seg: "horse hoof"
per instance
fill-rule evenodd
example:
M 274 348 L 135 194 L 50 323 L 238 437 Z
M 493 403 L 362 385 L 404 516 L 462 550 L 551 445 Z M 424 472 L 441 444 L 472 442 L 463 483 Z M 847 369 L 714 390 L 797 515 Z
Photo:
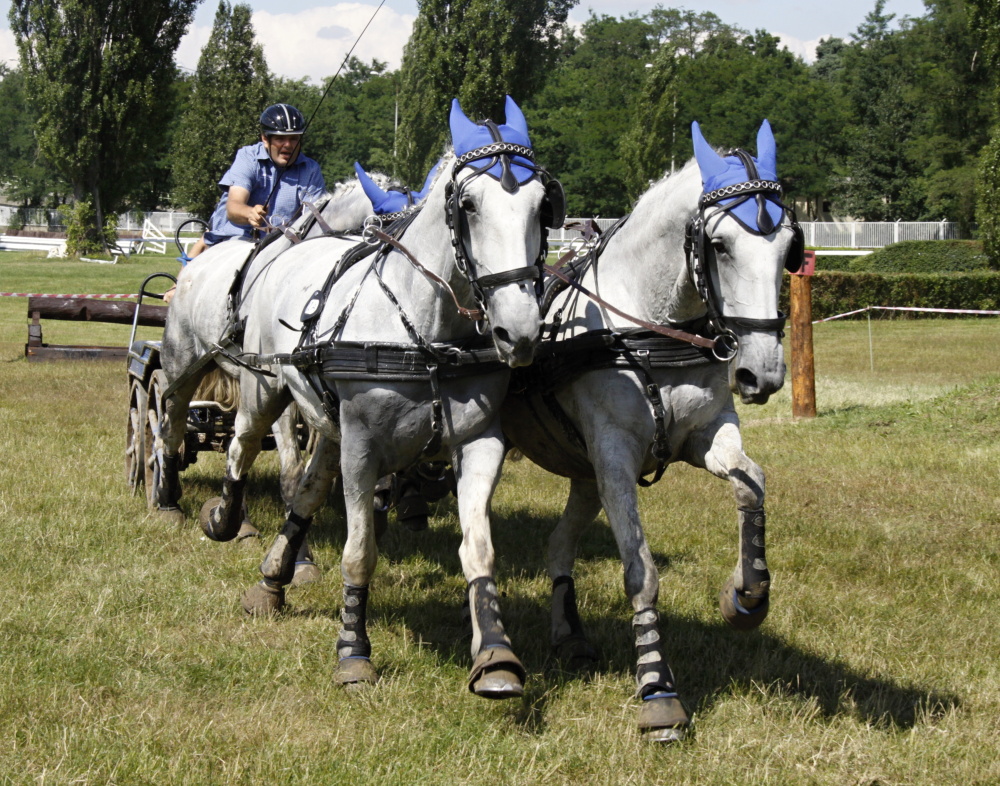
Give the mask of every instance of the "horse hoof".
M 348 657 L 340 659 L 334 678 L 335 682 L 347 688 L 377 684 L 379 678 L 378 673 L 371 664 L 370 659 L 363 657 Z
M 505 647 L 493 647 L 479 653 L 473 665 L 469 680 L 469 690 L 479 697 L 491 699 L 503 699 L 520 697 L 524 694 L 523 684 L 526 674 L 524 667 L 511 650 Z
M 236 541 L 241 541 L 250 538 L 260 538 L 261 535 L 258 529 L 246 518 L 241 524 L 240 528 L 236 536 Z
M 273 616 L 279 614 L 285 604 L 283 587 L 274 587 L 262 581 L 245 590 L 240 603 L 244 611 L 248 616 Z
M 157 518 L 163 523 L 169 526 L 184 526 L 186 519 L 184 512 L 179 508 L 158 508 L 156 511 Z
M 556 659 L 564 669 L 568 671 L 585 673 L 591 671 L 597 666 L 599 658 L 597 651 L 583 636 L 570 636 L 558 643 L 553 648 Z
M 323 576 L 322 572 L 314 562 L 310 561 L 300 561 L 295 563 L 295 568 L 292 581 L 290 586 L 297 587 L 320 581 Z
M 639 712 L 638 727 L 643 739 L 650 742 L 667 743 L 683 741 L 686 737 L 690 726 L 690 720 L 679 699 L 674 695 L 654 696 L 644 700 Z
M 765 596 L 755 608 L 745 608 L 740 602 L 731 576 L 720 591 L 719 600 L 720 612 L 727 623 L 735 629 L 742 631 L 753 630 L 763 622 L 769 612 L 769 597 Z

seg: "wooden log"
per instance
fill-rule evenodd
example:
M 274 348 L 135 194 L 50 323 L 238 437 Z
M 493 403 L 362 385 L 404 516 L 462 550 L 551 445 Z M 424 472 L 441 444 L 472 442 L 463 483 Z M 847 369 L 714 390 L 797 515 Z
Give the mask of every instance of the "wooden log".
M 129 301 L 108 301 L 92 299 L 80 299 L 41 297 L 31 297 L 28 302 L 28 313 L 31 317 L 37 314 L 38 318 L 75 321 L 89 321 L 124 324 L 132 324 L 137 304 Z M 140 307 L 138 324 L 142 326 L 164 327 L 168 307 L 144 304 Z

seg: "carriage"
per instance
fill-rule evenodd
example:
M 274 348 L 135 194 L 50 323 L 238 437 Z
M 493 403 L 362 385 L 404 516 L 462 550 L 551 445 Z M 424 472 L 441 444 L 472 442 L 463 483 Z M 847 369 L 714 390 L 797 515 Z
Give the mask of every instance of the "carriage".
M 130 489 L 135 495 L 144 489 L 149 508 L 155 509 L 162 476 L 163 454 L 155 448 L 163 417 L 164 398 L 170 391 L 161 363 L 161 340 L 136 339 L 139 326 L 164 327 L 167 307 L 142 304 L 148 298 L 163 300 L 163 294 L 157 291 L 163 283 L 176 284 L 176 278 L 168 273 L 155 273 L 145 279 L 139 289 L 127 353 L 127 374 L 129 389 L 129 406 L 126 427 L 125 476 Z M 225 453 L 233 436 L 236 413 L 234 408 L 219 400 L 203 398 L 190 401 L 188 408 L 185 435 L 180 451 L 180 471 L 197 462 L 198 453 L 207 451 Z M 262 441 L 263 450 L 273 450 L 276 445 L 272 434 Z M 180 226 L 174 238 L 178 248 L 184 253 L 179 237 L 182 229 L 194 219 Z M 302 432 L 300 447 L 309 438 Z M 200 371 L 199 367 L 188 370 L 191 375 Z

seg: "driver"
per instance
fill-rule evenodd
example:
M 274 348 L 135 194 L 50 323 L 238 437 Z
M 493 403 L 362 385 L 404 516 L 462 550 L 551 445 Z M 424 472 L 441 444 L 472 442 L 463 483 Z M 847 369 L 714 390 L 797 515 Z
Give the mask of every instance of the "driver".
M 304 118 L 296 108 L 288 104 L 279 103 L 267 107 L 260 116 L 261 141 L 239 149 L 230 168 L 219 182 L 223 194 L 210 219 L 210 228 L 192 248 L 189 257 L 194 258 L 207 247 L 234 237 L 251 240 L 253 230 L 265 227 L 265 222 L 280 226 L 291 222 L 298 213 L 303 201 L 315 201 L 325 192 L 325 183 L 319 164 L 301 152 L 301 143 L 305 128 Z

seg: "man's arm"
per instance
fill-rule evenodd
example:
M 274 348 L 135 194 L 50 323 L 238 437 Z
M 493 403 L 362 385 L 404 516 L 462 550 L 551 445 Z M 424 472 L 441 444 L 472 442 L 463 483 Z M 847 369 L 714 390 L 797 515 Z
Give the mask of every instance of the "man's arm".
M 266 205 L 249 205 L 250 192 L 246 189 L 238 186 L 231 186 L 226 204 L 227 217 L 232 223 L 243 226 L 248 225 L 255 228 L 263 226 L 267 211 Z

